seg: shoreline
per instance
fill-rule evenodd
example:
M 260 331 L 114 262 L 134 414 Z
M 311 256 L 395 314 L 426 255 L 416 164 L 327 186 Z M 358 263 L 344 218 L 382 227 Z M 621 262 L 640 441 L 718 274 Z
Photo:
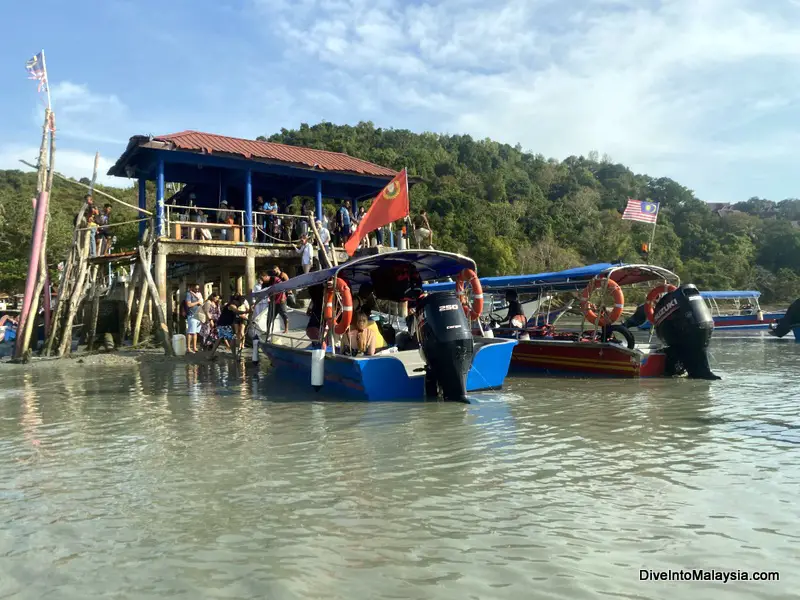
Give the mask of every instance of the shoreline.
M 166 356 L 162 348 L 148 348 L 136 349 L 124 348 L 111 351 L 84 352 L 76 352 L 65 358 L 33 356 L 29 363 L 12 363 L 9 356 L 0 360 L 0 372 L 16 371 L 25 372 L 33 370 L 38 371 L 47 368 L 69 368 L 91 366 L 132 366 L 144 363 L 167 362 L 175 364 L 212 364 L 209 359 L 210 351 L 202 351 L 192 355 L 188 353 L 183 356 Z M 218 349 L 217 354 L 218 360 L 232 361 L 232 355 L 229 351 Z M 250 366 L 250 360 L 244 362 Z M 266 357 L 261 353 L 261 360 Z M 251 353 L 247 352 L 248 358 Z

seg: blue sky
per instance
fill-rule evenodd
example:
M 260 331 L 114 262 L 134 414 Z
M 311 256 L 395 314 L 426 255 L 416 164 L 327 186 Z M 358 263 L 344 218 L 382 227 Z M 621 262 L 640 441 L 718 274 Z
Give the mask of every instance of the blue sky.
M 799 196 L 795 161 L 800 135 L 800 0 L 788 0 L 386 0 L 87 0 L 70 2 L 40 1 L 36 15 L 49 15 L 50 29 L 32 26 L 30 8 L 22 2 L 5 3 L 0 41 L 0 168 L 19 168 L 18 158 L 35 158 L 43 105 L 35 83 L 26 78 L 24 62 L 44 46 L 58 126 L 58 170 L 73 176 L 89 176 L 95 150 L 101 152 L 104 173 L 134 134 L 161 134 L 193 129 L 250 138 L 322 120 L 351 124 L 368 119 L 380 126 L 488 137 L 559 159 L 595 150 L 640 172 L 674 178 L 706 201 L 740 201 L 754 195 L 775 199 Z M 126 180 L 104 178 L 118 186 Z

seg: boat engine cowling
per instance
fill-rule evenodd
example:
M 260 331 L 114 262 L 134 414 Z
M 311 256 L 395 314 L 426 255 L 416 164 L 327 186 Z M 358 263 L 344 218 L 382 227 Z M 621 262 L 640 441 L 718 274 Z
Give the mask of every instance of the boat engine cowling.
M 667 366 L 667 375 L 681 373 L 684 369 L 689 377 L 712 380 L 721 378 L 711 373 L 707 350 L 714 328 L 713 316 L 701 296 L 697 288 L 692 284 L 686 284 L 663 296 L 656 305 L 654 313 L 654 326 L 659 339 L 666 344 Z
M 474 342 L 469 321 L 466 316 L 459 299 L 453 292 L 437 292 L 424 297 L 418 301 L 415 325 L 420 353 L 426 364 L 426 395 L 437 395 L 440 389 L 445 400 L 466 402 L 466 378 L 471 367 L 474 350 Z

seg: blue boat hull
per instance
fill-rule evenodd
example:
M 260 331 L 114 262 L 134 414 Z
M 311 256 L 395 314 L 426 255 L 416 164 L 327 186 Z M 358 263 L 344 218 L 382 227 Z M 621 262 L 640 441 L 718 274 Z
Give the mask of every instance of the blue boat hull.
M 795 327 L 793 330 L 793 332 L 795 339 L 796 342 L 800 343 L 800 327 Z
M 419 401 L 425 399 L 424 372 L 409 374 L 403 362 L 394 354 L 390 354 L 371 357 L 351 357 L 327 353 L 324 364 L 324 382 L 321 392 L 325 395 L 344 399 L 366 401 Z M 466 383 L 467 392 L 501 388 L 507 375 L 516 340 L 488 339 L 476 341 L 476 350 Z M 311 350 L 295 348 L 267 343 L 262 346 L 275 368 L 280 370 L 281 376 L 310 387 L 311 369 Z
M 757 315 L 739 315 L 717 316 L 713 316 L 715 330 L 754 330 L 769 329 L 771 323 L 782 318 L 785 312 L 779 313 L 763 313 L 763 319 L 759 320 Z M 650 322 L 646 322 L 637 328 L 644 330 L 649 330 L 651 326 Z

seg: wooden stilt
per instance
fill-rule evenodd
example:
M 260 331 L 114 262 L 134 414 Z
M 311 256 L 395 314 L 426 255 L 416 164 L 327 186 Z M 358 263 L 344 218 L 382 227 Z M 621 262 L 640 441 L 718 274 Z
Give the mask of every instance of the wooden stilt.
M 44 289 L 45 282 L 47 278 L 47 268 L 46 251 L 50 216 L 49 205 L 49 196 L 52 190 L 56 144 L 54 114 L 48 109 L 45 115 L 49 115 L 50 135 L 49 162 L 49 169 L 46 182 L 44 186 L 45 195 L 40 197 L 39 202 L 43 202 L 46 206 L 37 206 L 37 210 L 46 210 L 40 252 L 38 258 L 39 264 L 38 273 L 33 295 L 31 299 L 27 322 L 24 323 L 23 339 L 21 349 L 23 353 L 29 346 L 32 334 L 36 327 L 39 299 Z
M 160 336 L 165 352 L 168 356 L 174 356 L 174 352 L 172 347 L 166 322 L 166 318 L 164 306 L 161 302 L 158 289 L 150 273 L 150 254 L 152 251 L 152 244 L 147 251 L 144 246 L 140 245 L 138 249 L 143 273 L 152 299 L 155 306 L 160 330 Z
M 72 328 L 73 322 L 79 307 L 83 294 L 85 281 L 89 270 L 88 258 L 90 240 L 88 232 L 82 232 L 82 242 L 79 254 L 77 275 L 76 280 L 71 293 L 66 311 L 66 318 L 57 354 L 60 358 L 69 354 L 71 348 Z
M 131 270 L 131 276 L 129 282 L 129 287 L 126 296 L 126 312 L 124 321 L 123 336 L 123 340 L 132 332 L 131 322 L 131 318 L 137 282 L 140 278 L 138 263 L 134 263 Z
M 146 282 L 143 276 L 142 276 L 140 281 L 141 287 L 139 291 L 136 318 L 133 333 L 132 343 L 135 347 L 139 343 L 141 326 L 146 304 L 146 300 L 148 291 Z
M 87 350 L 91 352 L 94 350 L 97 325 L 99 315 L 100 293 L 101 285 L 99 281 L 96 281 L 91 292 L 92 301 L 87 334 Z

